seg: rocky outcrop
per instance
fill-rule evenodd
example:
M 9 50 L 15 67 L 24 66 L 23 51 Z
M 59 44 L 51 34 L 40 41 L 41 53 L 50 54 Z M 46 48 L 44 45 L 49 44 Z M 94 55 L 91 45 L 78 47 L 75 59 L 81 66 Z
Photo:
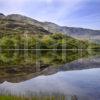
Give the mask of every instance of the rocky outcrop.
M 4 19 L 5 17 L 5 15 L 1 13 L 0 14 L 0 19 Z

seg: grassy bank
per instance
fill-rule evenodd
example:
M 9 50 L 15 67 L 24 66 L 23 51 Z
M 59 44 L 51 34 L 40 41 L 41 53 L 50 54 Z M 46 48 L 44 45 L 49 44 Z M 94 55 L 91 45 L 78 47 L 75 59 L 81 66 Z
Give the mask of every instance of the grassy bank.
M 9 96 L 0 96 L 0 100 L 64 100 L 68 99 L 69 95 L 68 97 L 66 96 L 52 96 L 48 97 L 50 96 L 41 97 L 37 97 L 27 98 L 23 97 Z M 71 99 L 69 100 L 77 100 L 77 97 L 75 96 L 70 96 Z

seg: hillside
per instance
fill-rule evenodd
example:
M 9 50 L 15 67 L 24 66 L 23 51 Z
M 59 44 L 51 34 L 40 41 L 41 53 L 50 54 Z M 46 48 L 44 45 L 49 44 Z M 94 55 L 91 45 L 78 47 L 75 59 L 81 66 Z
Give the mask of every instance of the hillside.
M 0 14 L 0 34 L 11 34 L 11 33 L 15 34 L 13 33 L 22 34 L 20 33 L 24 34 L 23 33 L 35 34 L 39 33 L 37 34 L 52 34 L 50 32 L 41 27 L 27 23 L 24 22 L 19 20 L 20 21 L 18 21 L 11 19 L 6 18 L 3 14 Z
M 82 29 L 74 28 L 68 28 L 69 32 L 67 34 L 66 32 L 68 31 L 64 31 L 61 29 L 67 29 L 67 27 L 61 27 L 55 24 L 48 22 L 40 22 L 36 20 L 20 15 L 16 14 L 14 14 L 6 16 L 2 14 L 0 14 L 0 48 L 3 49 L 63 49 L 85 49 L 99 47 L 94 45 L 96 44 L 90 42 L 86 40 L 78 40 L 72 37 L 76 36 L 74 35 L 76 31 L 77 32 L 78 32 L 76 35 L 80 33 L 86 34 L 85 31 L 90 31 L 92 35 L 93 31 L 95 34 L 99 34 L 98 31 L 94 31 L 86 29 L 80 30 Z M 81 30 L 82 32 L 80 32 Z
M 90 39 L 90 37 L 93 38 L 95 36 L 99 36 L 100 38 L 100 30 L 96 30 L 88 29 L 80 28 L 70 27 L 64 26 L 60 26 L 54 23 L 48 22 L 40 22 L 31 18 L 21 15 L 17 14 L 13 14 L 6 16 L 2 14 L 1 13 L 1 18 L 5 18 L 4 19 L 17 21 L 25 23 L 32 25 L 34 25 L 38 27 L 41 27 L 46 30 L 52 33 L 60 33 L 67 34 L 67 35 L 80 39 L 78 38 L 85 39 Z

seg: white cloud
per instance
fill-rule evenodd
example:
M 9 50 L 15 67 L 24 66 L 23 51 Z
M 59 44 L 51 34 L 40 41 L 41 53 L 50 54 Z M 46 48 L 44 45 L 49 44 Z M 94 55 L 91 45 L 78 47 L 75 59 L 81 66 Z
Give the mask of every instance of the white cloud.
M 18 4 L 23 3 L 27 1 L 30 1 L 28 0 L 8 0 L 10 1 L 6 0 L 0 0 L 2 2 L 9 4 L 10 3 L 14 3 Z
M 36 0 L 39 2 L 46 2 L 50 3 L 54 1 L 52 0 Z
M 79 18 L 80 17 L 76 18 L 74 17 L 73 13 L 75 10 L 80 9 L 85 2 L 90 1 L 88 0 L 0 0 L 0 11 L 5 14 L 9 14 L 16 13 L 29 16 L 33 18 L 37 19 L 41 21 L 49 21 L 54 22 L 61 25 L 67 25 L 67 24 L 71 26 L 71 25 L 82 26 L 82 24 L 85 24 L 81 21 L 83 20 L 84 21 L 83 19 L 89 19 L 92 15 L 88 17 L 88 16 L 83 17 Z M 88 27 L 86 25 L 87 21 L 84 26 Z M 97 22 L 99 19 L 97 18 L 96 17 Z M 94 15 L 94 13 L 92 18 L 93 20 Z M 92 23 L 92 22 L 95 23 L 92 20 L 91 25 Z M 72 14 L 73 16 L 71 16 Z M 91 21 L 90 19 L 89 21 Z
M 58 2 L 60 2 L 62 7 L 61 6 L 59 10 L 58 4 L 57 6 L 56 4 L 54 8 L 53 6 L 54 10 L 56 10 L 54 9 L 58 7 L 58 12 L 54 13 L 60 16 L 64 14 L 64 13 L 68 14 L 67 13 L 71 12 L 72 9 L 75 8 L 73 9 L 78 8 L 74 6 L 76 5 L 80 2 L 84 0 L 35 0 L 37 1 L 33 0 L 35 1 L 31 0 L 8 0 L 10 1 L 6 0 L 0 0 L 0 3 L 2 3 L 6 6 L 2 7 L 1 12 L 3 8 L 5 11 L 5 13 L 7 9 L 8 12 L 7 13 L 11 13 L 11 11 L 15 12 L 13 11 L 17 12 L 22 10 L 25 4 L 26 6 L 27 3 L 31 3 L 29 4 L 33 3 L 33 6 L 37 6 L 38 9 L 39 4 L 40 5 L 44 5 L 42 4 L 47 3 L 48 4 L 48 8 L 51 9 L 53 4 L 53 3 Z M 44 12 L 48 12 L 45 8 L 44 11 Z M 43 8 L 39 9 L 36 10 L 40 10 Z M 27 10 L 27 7 L 26 8 Z
M 35 3 L 36 2 L 44 2 L 51 3 L 57 1 L 57 2 L 66 3 L 66 5 L 67 7 L 69 3 L 71 5 L 81 1 L 85 1 L 83 0 L 35 0 L 37 1 L 33 0 L 35 1 L 31 0 L 8 0 L 10 1 L 6 0 L 0 0 L 0 2 L 2 2 L 9 5 L 10 4 L 16 4 L 13 6 L 19 5 L 17 4 L 22 5 L 28 2 L 32 2 L 31 1 Z

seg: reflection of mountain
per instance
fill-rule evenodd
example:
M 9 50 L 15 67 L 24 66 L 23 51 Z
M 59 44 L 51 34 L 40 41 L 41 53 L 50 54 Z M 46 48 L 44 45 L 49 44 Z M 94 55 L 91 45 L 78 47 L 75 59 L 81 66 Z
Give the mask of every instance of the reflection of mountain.
M 5 66 L 2 65 L 0 69 L 0 82 L 4 82 L 5 80 L 7 81 L 14 82 L 18 82 L 30 79 L 34 77 L 36 77 L 40 75 L 49 75 L 54 74 L 60 71 L 64 71 L 77 70 L 84 69 L 95 68 L 99 68 L 100 66 L 99 60 L 100 61 L 99 57 L 95 57 L 91 58 L 92 57 L 86 58 L 86 57 L 90 55 L 85 55 L 88 53 L 84 52 L 82 53 L 81 57 L 79 52 L 69 52 L 69 55 L 67 51 L 67 53 L 66 57 L 65 54 L 59 53 L 61 52 L 57 53 L 49 52 L 46 53 L 45 51 L 45 55 L 43 52 L 42 55 L 39 55 L 34 59 L 31 59 L 31 61 L 29 61 L 30 57 L 30 56 L 26 59 L 22 59 L 22 61 L 20 61 L 25 63 L 22 63 L 22 66 L 18 61 L 16 64 L 18 65 L 13 65 L 14 63 L 12 63 L 17 61 L 15 59 L 13 62 L 9 63 L 9 67 Z M 37 62 L 35 63 L 27 63 L 27 61 L 29 62 L 34 62 L 34 60 Z M 34 54 L 35 55 L 30 54 L 31 56 L 31 57 L 33 56 L 37 56 Z M 62 57 L 60 56 L 63 55 Z M 19 61 L 17 58 L 16 59 Z M 51 55 L 52 54 L 54 55 Z
M 70 70 L 68 69 L 75 70 L 87 69 L 94 68 L 100 68 L 100 55 L 99 57 L 95 57 L 91 58 L 90 56 L 90 58 L 80 59 L 72 62 L 64 65 L 62 68 L 64 70 Z
M 60 95 L 64 95 L 66 98 L 66 95 L 76 95 L 78 99 L 74 98 L 76 100 L 99 100 L 100 96 L 100 73 L 100 69 L 89 69 L 87 70 L 75 71 L 71 71 L 59 72 L 55 74 L 46 76 L 39 76 L 23 82 L 15 83 L 5 82 L 1 84 L 0 85 L 0 90 L 2 90 L 2 93 L 6 94 L 7 93 L 11 93 L 13 95 L 21 95 L 30 96 L 34 95 L 39 96 L 50 96 L 55 95 L 59 96 Z
M 87 52 L 84 52 L 83 55 L 80 56 L 80 53 L 76 51 L 69 51 L 69 52 L 67 51 L 62 53 L 62 51 L 57 52 L 51 51 L 39 52 L 41 53 L 36 54 L 36 52 L 30 52 L 26 51 L 28 52 L 22 51 L 19 52 L 15 51 L 11 51 L 7 52 L 1 52 L 0 55 L 0 82 L 2 82 L 6 80 L 14 82 L 17 82 L 29 79 L 37 76 L 42 74 L 46 75 L 53 74 L 59 71 L 61 66 L 63 65 L 70 62 L 80 58 L 83 57 L 85 57 L 87 54 Z

